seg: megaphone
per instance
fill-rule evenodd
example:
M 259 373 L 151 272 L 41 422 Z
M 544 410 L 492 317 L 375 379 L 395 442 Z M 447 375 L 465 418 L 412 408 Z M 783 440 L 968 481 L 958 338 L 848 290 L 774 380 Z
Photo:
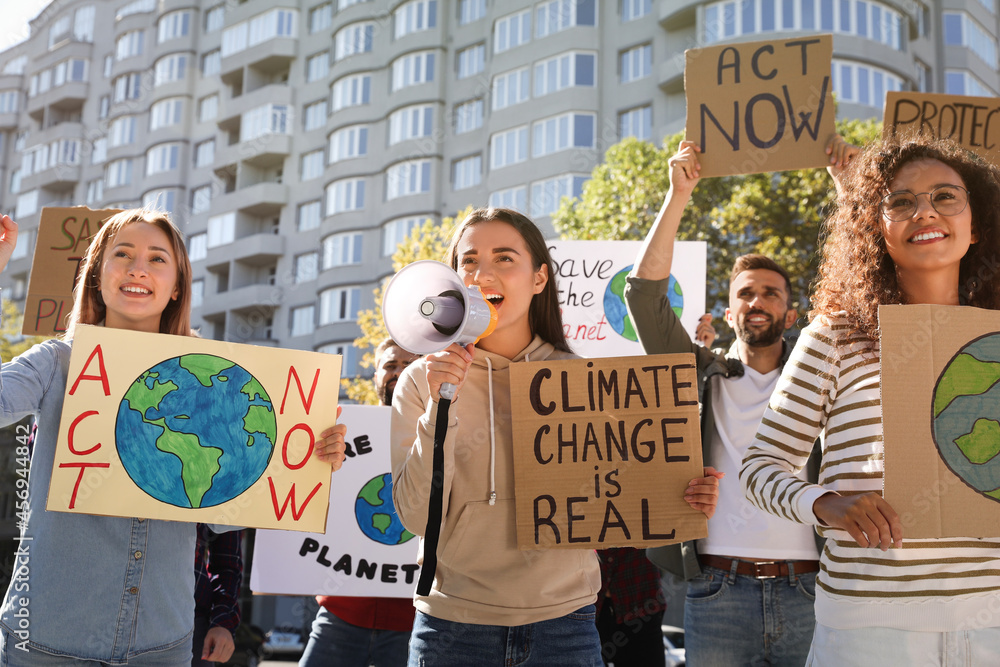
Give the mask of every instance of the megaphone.
M 383 320 L 390 336 L 400 347 L 414 354 L 423 355 L 441 351 L 453 343 L 464 345 L 476 342 L 492 332 L 497 322 L 497 312 L 476 286 L 466 287 L 458 273 L 444 263 L 431 260 L 421 260 L 409 264 L 395 274 L 385 289 L 382 305 Z

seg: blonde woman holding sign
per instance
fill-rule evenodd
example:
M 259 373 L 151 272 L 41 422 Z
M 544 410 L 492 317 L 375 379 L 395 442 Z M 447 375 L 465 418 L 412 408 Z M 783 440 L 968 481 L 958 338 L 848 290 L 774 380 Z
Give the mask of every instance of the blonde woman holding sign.
M 45 511 L 65 389 L 74 328 L 78 324 L 90 324 L 129 330 L 190 336 L 191 269 L 181 233 L 164 214 L 134 208 L 112 216 L 93 239 L 82 264 L 75 289 L 75 303 L 64 340 L 47 340 L 0 367 L 0 421 L 7 425 L 34 414 L 38 427 L 30 462 L 30 481 L 19 505 L 27 516 L 22 525 L 17 565 L 0 613 L 0 662 L 4 665 L 93 666 L 109 664 L 173 667 L 190 663 L 194 617 L 194 567 L 196 524 Z M 316 444 L 316 455 L 338 470 L 345 457 L 344 425 L 325 430 Z M 17 224 L 7 215 L 0 217 L 0 271 L 7 265 L 17 241 Z M 22 443 L 15 452 L 27 469 L 28 446 Z

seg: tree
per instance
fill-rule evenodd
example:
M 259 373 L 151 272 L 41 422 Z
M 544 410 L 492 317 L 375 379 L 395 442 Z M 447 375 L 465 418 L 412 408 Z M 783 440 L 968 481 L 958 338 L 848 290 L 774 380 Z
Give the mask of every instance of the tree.
M 2 322 L 0 322 L 0 358 L 5 363 L 9 361 L 34 345 L 44 341 L 47 337 L 37 336 L 25 336 L 21 334 L 23 316 L 15 303 L 7 299 L 2 299 Z
M 677 239 L 706 241 L 708 250 L 706 304 L 711 311 L 721 314 L 728 302 L 729 273 L 736 256 L 754 252 L 769 255 L 788 269 L 793 279 L 792 289 L 795 306 L 804 313 L 808 303 L 809 287 L 818 267 L 817 244 L 820 225 L 834 198 L 833 182 L 822 168 L 702 179 L 686 208 Z M 675 153 L 684 133 L 667 137 L 662 148 L 628 137 L 606 151 L 605 162 L 594 169 L 579 200 L 564 198 L 553 218 L 553 226 L 565 239 L 643 239 L 653 222 L 669 186 L 668 158 Z M 859 146 L 872 141 L 880 131 L 880 123 L 871 120 L 838 122 L 838 133 Z
M 465 218 L 472 209 L 470 207 L 451 218 L 444 218 L 439 225 L 430 219 L 413 230 L 408 238 L 399 245 L 393 256 L 393 270 L 397 272 L 405 266 L 415 261 L 424 259 L 443 260 L 457 222 Z M 375 308 L 359 312 L 357 320 L 362 333 L 354 342 L 355 347 L 365 351 L 360 364 L 362 368 L 373 368 L 375 364 L 374 351 L 378 344 L 388 336 L 382 316 L 381 307 L 384 283 L 374 290 Z M 362 404 L 378 405 L 378 399 L 372 379 L 360 377 L 342 379 L 342 386 L 345 390 L 348 398 Z

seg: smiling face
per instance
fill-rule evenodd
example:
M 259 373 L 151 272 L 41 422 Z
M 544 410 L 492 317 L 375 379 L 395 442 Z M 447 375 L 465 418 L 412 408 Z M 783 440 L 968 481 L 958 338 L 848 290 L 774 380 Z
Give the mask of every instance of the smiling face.
M 751 347 L 766 347 L 780 343 L 784 331 L 793 325 L 798 314 L 788 306 L 789 294 L 785 279 L 780 273 L 767 269 L 751 269 L 738 274 L 731 282 L 729 305 L 725 313 L 726 322 L 735 330 L 738 340 Z
M 534 296 L 542 291 L 548 281 L 548 268 L 544 265 L 536 270 L 529 250 L 523 238 L 512 225 L 501 221 L 483 221 L 474 224 L 466 229 L 456 247 L 457 269 L 466 285 L 476 285 L 497 310 L 498 320 L 494 332 L 477 343 L 480 348 L 509 356 L 517 353 L 529 344 L 533 335 L 529 322 L 529 307 Z
M 942 215 L 930 203 L 929 195 L 919 195 L 917 199 L 916 210 L 910 219 L 891 221 L 882 216 L 882 231 L 888 253 L 894 262 L 902 286 L 917 273 L 940 272 L 950 284 L 957 285 L 960 262 L 976 239 L 972 226 L 971 204 L 955 215 Z M 912 193 L 928 193 L 944 185 L 967 186 L 956 171 L 940 161 L 931 159 L 917 159 L 904 164 L 890 183 L 889 192 L 908 191 Z
M 169 237 L 157 226 L 142 221 L 122 227 L 106 247 L 100 269 L 100 292 L 106 307 L 105 325 L 109 327 L 151 332 L 159 332 L 162 313 L 170 301 L 178 297 L 178 268 Z

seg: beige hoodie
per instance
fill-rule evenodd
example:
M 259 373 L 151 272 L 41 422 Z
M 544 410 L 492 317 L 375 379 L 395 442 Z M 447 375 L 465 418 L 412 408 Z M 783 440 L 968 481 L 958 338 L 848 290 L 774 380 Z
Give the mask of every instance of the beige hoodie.
M 477 348 L 465 383 L 450 411 L 448 435 L 444 444 L 444 507 L 435 580 L 429 596 L 415 596 L 415 608 L 432 616 L 454 622 L 514 626 L 558 618 L 595 602 L 600 586 L 600 571 L 595 551 L 570 549 L 519 551 L 516 542 L 509 367 L 513 362 L 574 358 L 574 354 L 558 351 L 537 336 L 513 361 Z M 421 536 L 425 531 L 432 465 L 432 454 L 437 405 L 431 399 L 426 377 L 426 361 L 422 358 L 407 368 L 394 389 L 391 431 L 394 505 L 406 529 Z M 422 564 L 424 542 L 420 543 Z

